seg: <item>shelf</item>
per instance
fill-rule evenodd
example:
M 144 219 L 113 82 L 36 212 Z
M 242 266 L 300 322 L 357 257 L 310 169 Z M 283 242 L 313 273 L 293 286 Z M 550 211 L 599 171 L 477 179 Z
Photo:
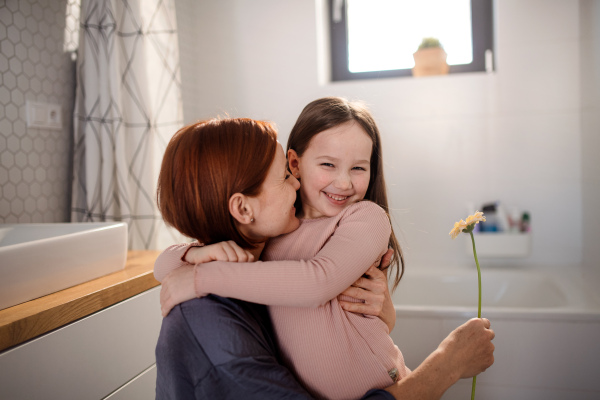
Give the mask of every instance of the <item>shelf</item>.
M 491 232 L 487 233 L 474 233 L 477 255 L 480 257 L 510 258 L 520 258 L 529 256 L 531 252 L 531 233 L 500 233 Z M 470 235 L 466 235 L 465 246 L 467 254 L 472 255 L 473 250 Z

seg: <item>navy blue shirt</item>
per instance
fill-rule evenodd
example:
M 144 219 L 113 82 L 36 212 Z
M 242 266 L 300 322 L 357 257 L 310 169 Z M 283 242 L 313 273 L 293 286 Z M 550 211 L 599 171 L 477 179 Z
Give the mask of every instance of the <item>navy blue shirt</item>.
M 289 370 L 280 363 L 269 314 L 265 306 L 217 296 L 210 295 L 201 299 L 194 299 L 174 307 L 163 321 L 156 349 L 157 380 L 156 400 L 177 399 L 295 399 L 302 400 L 313 399 L 310 395 L 298 382 Z M 394 400 L 393 396 L 385 390 L 371 390 L 361 400 Z

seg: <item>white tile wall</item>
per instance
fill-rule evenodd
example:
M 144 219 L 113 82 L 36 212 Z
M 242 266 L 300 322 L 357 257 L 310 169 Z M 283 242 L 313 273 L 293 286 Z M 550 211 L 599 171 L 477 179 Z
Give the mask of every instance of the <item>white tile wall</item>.
M 533 249 L 530 257 L 508 263 L 537 268 L 560 268 L 569 264 L 575 273 L 581 272 L 582 254 L 582 129 L 581 62 L 587 55 L 581 52 L 580 2 L 557 0 L 495 1 L 496 71 L 492 74 L 474 73 L 417 79 L 405 78 L 329 83 L 319 81 L 317 62 L 322 62 L 317 34 L 319 23 L 313 2 L 288 1 L 284 13 L 279 1 L 263 0 L 250 3 L 241 0 L 229 0 L 209 6 L 220 18 L 216 22 L 210 13 L 197 12 L 203 33 L 196 36 L 197 43 L 210 49 L 211 65 L 206 65 L 198 53 L 197 60 L 207 77 L 222 77 L 221 70 L 211 63 L 227 67 L 227 80 L 218 80 L 223 92 L 235 94 L 234 101 L 207 93 L 201 103 L 239 115 L 273 119 L 280 127 L 280 140 L 284 142 L 298 114 L 307 102 L 325 95 L 338 95 L 365 100 L 371 107 L 382 133 L 386 174 L 396 231 L 401 234 L 409 265 L 419 267 L 472 263 L 472 257 L 446 235 L 454 221 L 465 216 L 467 202 L 478 204 L 495 200 L 530 211 L 533 221 Z M 207 39 L 205 31 L 221 32 L 221 26 L 226 27 L 219 39 Z M 229 70 L 232 63 L 244 68 Z M 209 7 L 199 3 L 200 12 Z M 260 28 L 254 21 L 261 19 Z
M 597 208 L 600 203 L 600 164 L 598 160 L 598 151 L 600 145 L 600 4 L 597 0 L 585 0 L 581 2 L 582 38 L 581 53 L 587 55 L 582 63 L 582 77 L 581 81 L 582 99 L 582 191 L 584 216 L 583 221 L 583 233 L 584 241 L 583 256 L 584 278 L 591 292 L 600 300 L 600 293 L 597 289 L 600 279 L 600 248 L 597 241 L 600 236 L 600 213 Z
M 589 94 L 581 97 L 586 78 L 598 75 L 581 46 L 596 36 L 598 17 L 585 25 L 583 9 L 598 10 L 593 1 L 533 0 L 496 2 L 496 72 L 492 74 L 463 74 L 423 79 L 391 79 L 330 84 L 319 82 L 318 24 L 313 2 L 297 0 L 282 5 L 272 0 L 207 2 L 180 0 L 177 5 L 182 64 L 184 111 L 186 122 L 217 115 L 248 116 L 273 120 L 280 127 L 280 139 L 283 143 L 301 108 L 309 101 L 324 95 L 341 95 L 369 102 L 383 135 L 387 179 L 395 224 L 412 265 L 461 264 L 472 262 L 460 246 L 448 239 L 447 233 L 454 220 L 463 216 L 466 201 L 478 203 L 497 199 L 532 212 L 534 235 L 532 257 L 518 262 L 540 267 L 581 263 L 582 253 L 582 219 L 595 211 L 594 171 L 598 165 L 585 143 L 595 143 L 593 131 L 598 127 Z M 68 56 L 60 51 L 67 0 L 57 1 L 9 0 L 0 7 L 0 185 L 0 222 L 59 221 L 68 219 L 70 184 L 70 133 L 34 130 L 25 127 L 24 102 L 28 100 L 62 103 L 65 121 L 70 122 L 74 73 Z
M 71 172 L 71 121 L 74 86 L 74 66 L 69 53 L 64 53 L 62 47 L 64 36 L 66 0 L 7 0 L 0 4 L 0 223 L 51 222 L 63 222 L 69 220 Z M 59 131 L 27 128 L 25 104 L 29 100 L 62 105 L 63 130 Z

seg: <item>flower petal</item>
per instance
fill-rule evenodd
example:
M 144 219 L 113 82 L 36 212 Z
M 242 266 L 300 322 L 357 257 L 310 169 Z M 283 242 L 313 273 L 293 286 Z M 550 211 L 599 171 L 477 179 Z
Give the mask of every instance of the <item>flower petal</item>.
M 449 234 L 454 240 L 467 226 L 466 222 L 461 219 L 460 221 L 456 222 L 455 221 L 454 227 L 450 232 Z
M 467 217 L 466 222 L 467 225 L 476 224 L 480 222 L 485 222 L 486 220 L 485 216 L 484 216 L 483 212 L 476 211 L 475 214 L 471 215 Z

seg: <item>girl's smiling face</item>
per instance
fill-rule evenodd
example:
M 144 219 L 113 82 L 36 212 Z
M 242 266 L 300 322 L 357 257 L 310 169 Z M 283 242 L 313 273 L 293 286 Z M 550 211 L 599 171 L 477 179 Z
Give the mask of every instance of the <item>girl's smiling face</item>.
M 300 194 L 302 203 L 301 218 L 331 217 L 336 215 L 346 207 L 363 199 L 369 186 L 370 174 L 370 164 L 373 142 L 361 125 L 354 121 L 350 121 L 318 133 L 311 139 L 307 148 L 300 158 L 294 150 L 288 150 L 288 160 L 292 173 L 301 180 Z

